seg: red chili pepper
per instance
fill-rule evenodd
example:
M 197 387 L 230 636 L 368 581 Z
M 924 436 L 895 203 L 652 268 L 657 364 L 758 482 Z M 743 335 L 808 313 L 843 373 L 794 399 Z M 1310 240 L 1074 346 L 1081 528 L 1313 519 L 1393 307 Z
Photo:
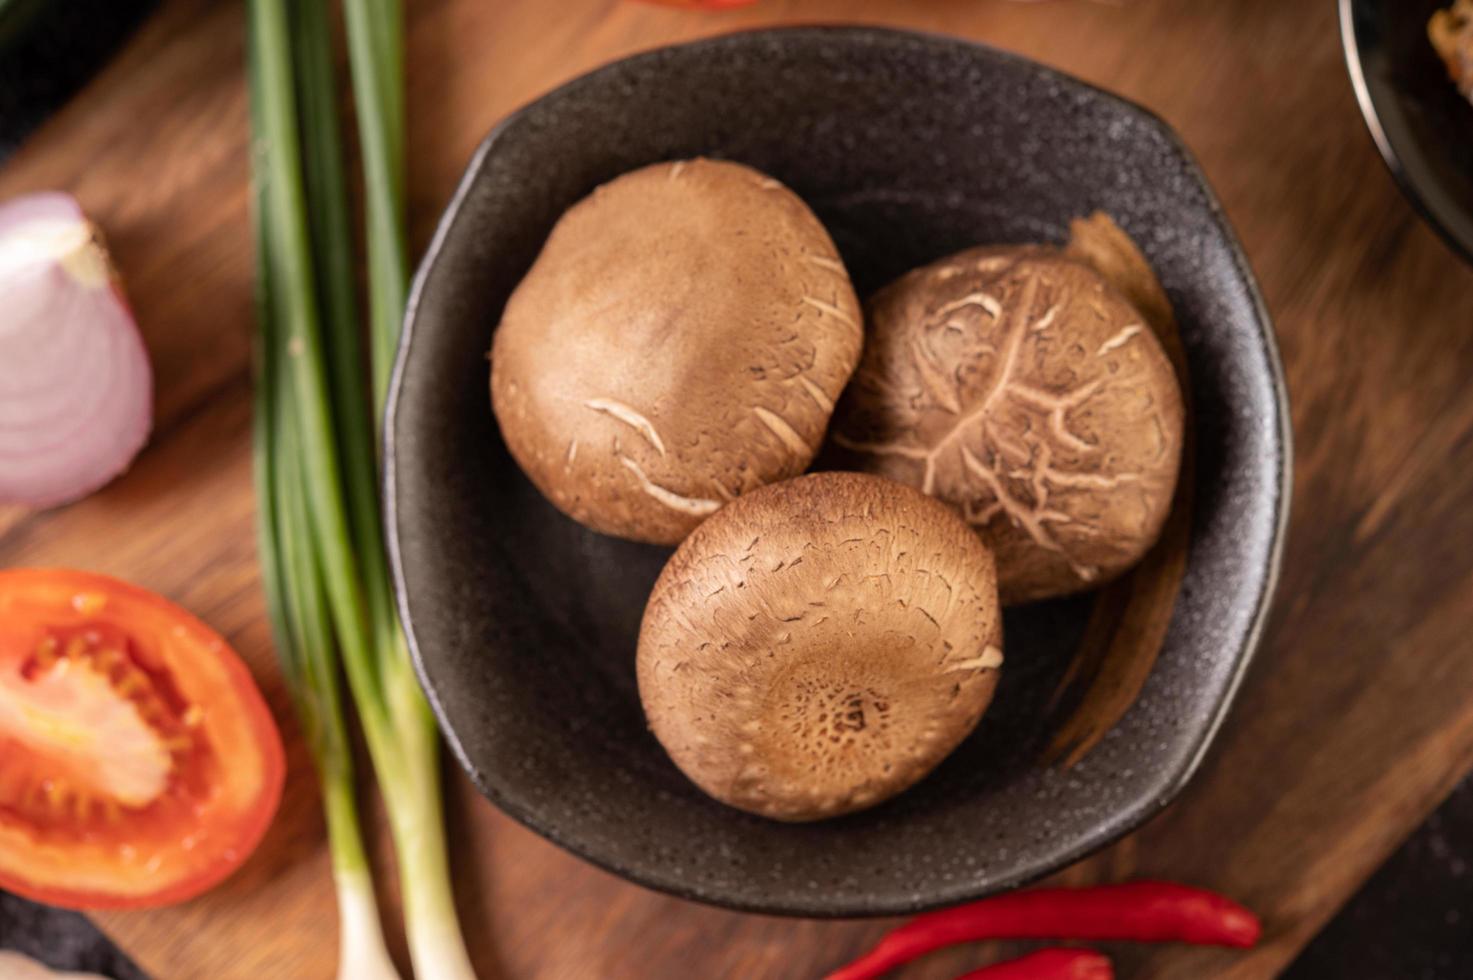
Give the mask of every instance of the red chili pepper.
M 1262 928 L 1252 912 L 1216 893 L 1172 883 L 1145 881 L 1085 888 L 1038 889 L 1011 893 L 920 916 L 886 935 L 876 947 L 856 961 L 827 976 L 826 980 L 869 980 L 936 949 L 959 943 L 998 939 L 1080 939 L 1161 942 L 1176 941 L 1247 948 L 1258 940 Z
M 987 966 L 960 976 L 955 980 L 1113 980 L 1114 974 L 1110 959 L 1094 951 L 1058 948 L 1045 949 L 1023 957 Z
M 731 9 L 751 5 L 758 0 L 641 0 L 641 2 L 658 5 L 698 9 L 716 10 Z

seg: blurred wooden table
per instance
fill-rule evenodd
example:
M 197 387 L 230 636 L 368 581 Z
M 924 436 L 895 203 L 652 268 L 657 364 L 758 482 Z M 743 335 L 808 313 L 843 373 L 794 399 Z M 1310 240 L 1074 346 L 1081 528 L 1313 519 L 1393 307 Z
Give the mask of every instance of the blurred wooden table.
M 1117 950 L 1122 977 L 1261 977 L 1278 971 L 1473 763 L 1473 401 L 1473 279 L 1402 201 L 1364 134 L 1343 68 L 1329 0 L 1135 0 L 1023 4 L 996 0 L 770 0 L 738 13 L 706 16 L 612 0 L 423 0 L 412 3 L 410 89 L 413 234 L 423 244 L 476 141 L 505 113 L 571 76 L 632 51 L 712 33 L 777 22 L 842 20 L 892 24 L 968 36 L 1025 53 L 1143 102 L 1173 122 L 1199 156 L 1242 237 L 1277 322 L 1289 377 L 1298 445 L 1295 516 L 1276 615 L 1221 740 L 1183 799 L 1144 830 L 1061 876 L 1073 882 L 1151 873 L 1221 888 L 1263 912 L 1267 939 L 1250 955 L 1179 949 Z M 158 978 L 325 978 L 334 974 L 335 918 L 313 778 L 274 668 L 255 565 L 249 468 L 251 249 L 247 216 L 248 145 L 241 4 L 170 0 L 109 68 L 0 170 L 0 196 L 52 186 L 72 190 L 107 231 L 156 362 L 159 418 L 152 446 L 126 478 L 84 503 L 48 514 L 0 510 L 0 565 L 66 564 L 114 572 L 180 601 L 225 632 L 251 663 L 293 743 L 287 801 L 264 846 L 241 873 L 211 895 L 173 910 L 97 916 L 101 925 Z M 503 818 L 456 779 L 454 827 L 466 927 L 486 978 L 812 977 L 866 947 L 887 924 L 790 921 L 732 914 L 653 894 L 594 870 Z M 971 949 L 932 958 L 905 976 L 947 978 L 999 951 Z

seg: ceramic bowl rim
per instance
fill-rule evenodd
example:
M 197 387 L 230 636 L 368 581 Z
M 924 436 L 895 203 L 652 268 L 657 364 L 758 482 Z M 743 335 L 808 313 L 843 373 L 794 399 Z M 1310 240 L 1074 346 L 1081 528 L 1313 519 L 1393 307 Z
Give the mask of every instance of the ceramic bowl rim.
M 1380 107 L 1365 72 L 1360 39 L 1355 30 L 1355 0 L 1337 0 L 1342 51 L 1357 103 L 1365 125 L 1379 154 L 1401 191 L 1413 208 L 1454 253 L 1469 263 L 1473 263 L 1473 239 L 1466 239 L 1453 229 L 1430 202 L 1403 160 L 1404 150 L 1399 150 L 1382 120 Z
M 492 128 L 473 153 L 414 275 L 386 402 L 383 442 L 382 503 L 395 598 L 415 671 L 449 747 L 480 793 L 521 825 L 594 866 L 652 890 L 739 912 L 819 918 L 889 916 L 933 909 L 1028 884 L 1069 865 L 1138 829 L 1171 802 L 1192 778 L 1216 738 L 1258 648 L 1279 579 L 1290 507 L 1293 464 L 1288 392 L 1271 319 L 1242 247 L 1197 161 L 1174 130 L 1158 114 L 1130 100 L 1024 56 L 979 42 L 923 31 L 872 26 L 817 24 L 758 28 L 647 49 L 607 63 L 557 85 L 506 116 Z M 693 52 L 772 39 L 780 35 L 847 44 L 908 40 L 948 49 L 1050 79 L 1064 87 L 1083 90 L 1149 122 L 1165 136 L 1179 166 L 1199 187 L 1211 219 L 1222 237 L 1238 279 L 1251 302 L 1256 331 L 1252 344 L 1265 361 L 1275 422 L 1275 479 L 1265 492 L 1274 494 L 1270 545 L 1250 619 L 1232 669 L 1210 718 L 1189 737 L 1196 743 L 1184 762 L 1165 774 L 1156 793 L 1143 793 L 1125 802 L 1114 815 L 1025 870 L 997 878 L 984 888 L 966 884 L 934 889 L 918 900 L 749 901 L 706 894 L 682 882 L 678 872 L 663 873 L 601 855 L 541 820 L 540 815 L 483 778 L 452 727 L 431 680 L 412 625 L 398 523 L 397 463 L 397 425 L 409 354 L 430 279 L 466 201 L 507 129 L 548 101 L 559 99 L 641 61 L 655 62 L 672 51 Z

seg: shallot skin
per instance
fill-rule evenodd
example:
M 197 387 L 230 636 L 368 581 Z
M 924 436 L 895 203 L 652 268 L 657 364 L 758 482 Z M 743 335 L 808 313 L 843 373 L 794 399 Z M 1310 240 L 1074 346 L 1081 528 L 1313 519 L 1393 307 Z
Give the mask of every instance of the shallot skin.
M 91 494 L 126 470 L 147 440 L 152 422 L 153 379 L 147 353 L 98 233 L 72 196 L 46 191 L 0 203 L 0 502 L 49 508 Z

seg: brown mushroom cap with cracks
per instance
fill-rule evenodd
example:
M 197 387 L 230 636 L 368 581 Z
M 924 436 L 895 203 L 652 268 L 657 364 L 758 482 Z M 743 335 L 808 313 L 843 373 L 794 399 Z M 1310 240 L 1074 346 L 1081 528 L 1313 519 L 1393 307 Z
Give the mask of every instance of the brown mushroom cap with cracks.
M 776 180 L 739 164 L 699 159 L 645 167 L 603 185 L 561 217 L 536 262 L 509 300 L 492 348 L 492 403 L 508 448 L 531 480 L 560 510 L 597 531 L 642 541 L 675 544 L 724 503 L 764 484 L 803 473 L 821 444 L 836 401 L 858 362 L 862 340 L 861 310 L 844 266 L 826 230 L 802 200 Z
M 875 295 L 869 306 L 870 331 L 863 360 L 839 407 L 832 436 L 836 462 L 905 482 L 954 505 L 994 548 L 1003 602 L 1022 602 L 1070 593 L 1108 581 L 1136 563 L 1158 538 L 1175 492 L 1183 437 L 1184 409 L 1178 380 L 1158 340 L 1138 311 L 1093 268 L 1045 247 L 974 248 L 913 271 Z
M 866 808 L 897 794 L 923 777 L 972 731 L 991 700 L 1002 661 L 1001 622 L 992 554 L 955 511 L 908 487 L 864 474 L 827 472 L 771 485 L 740 498 L 696 529 L 675 552 L 655 585 L 641 625 L 637 662 L 639 690 L 651 728 L 679 768 L 710 796 L 741 809 L 783 821 L 815 820 Z

